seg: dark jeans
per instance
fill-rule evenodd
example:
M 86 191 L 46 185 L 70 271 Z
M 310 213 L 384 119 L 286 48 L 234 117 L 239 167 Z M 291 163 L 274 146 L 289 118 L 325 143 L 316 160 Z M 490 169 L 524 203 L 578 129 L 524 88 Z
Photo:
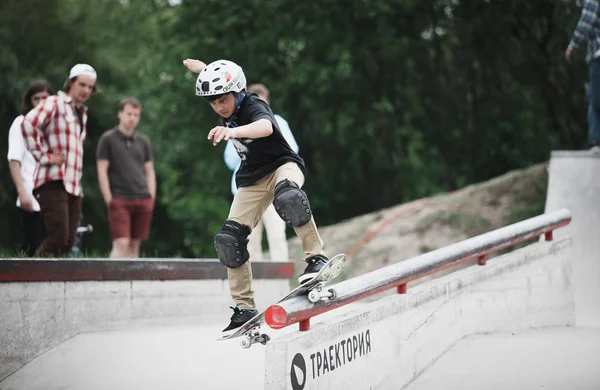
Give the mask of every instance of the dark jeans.
M 41 215 L 48 234 L 36 252 L 36 256 L 52 256 L 59 257 L 68 255 L 74 243 L 81 212 L 81 197 L 77 197 L 67 193 L 61 181 L 54 181 L 45 184 L 33 191 L 34 195 L 39 203 L 41 210 Z
M 597 145 L 600 146 L 600 58 L 593 58 L 589 65 L 589 82 L 587 87 L 588 107 L 588 125 L 589 129 L 588 136 L 588 141 L 591 146 Z
M 21 223 L 23 240 L 22 249 L 25 253 L 27 257 L 32 257 L 46 236 L 46 230 L 40 212 L 28 212 L 18 207 Z

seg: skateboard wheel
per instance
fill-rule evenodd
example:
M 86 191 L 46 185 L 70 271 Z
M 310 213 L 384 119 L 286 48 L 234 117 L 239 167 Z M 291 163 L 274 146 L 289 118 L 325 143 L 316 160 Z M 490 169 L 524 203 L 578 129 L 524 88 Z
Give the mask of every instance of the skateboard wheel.
M 252 343 L 250 339 L 250 337 L 246 336 L 245 337 L 244 336 L 240 342 L 241 347 L 246 349 L 251 347 Z
M 336 299 L 337 295 L 334 289 L 329 289 L 328 291 L 329 295 L 328 298 L 329 300 L 333 300 Z
M 319 302 L 321 298 L 321 294 L 317 291 L 314 290 L 310 292 L 308 296 L 310 302 L 315 303 Z

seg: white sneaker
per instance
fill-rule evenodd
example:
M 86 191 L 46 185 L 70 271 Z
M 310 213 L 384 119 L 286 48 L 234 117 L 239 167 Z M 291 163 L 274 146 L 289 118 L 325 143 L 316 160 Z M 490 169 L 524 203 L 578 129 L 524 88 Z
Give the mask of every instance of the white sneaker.
M 600 154 L 600 146 L 596 145 L 592 147 L 588 150 L 591 152 L 595 154 Z

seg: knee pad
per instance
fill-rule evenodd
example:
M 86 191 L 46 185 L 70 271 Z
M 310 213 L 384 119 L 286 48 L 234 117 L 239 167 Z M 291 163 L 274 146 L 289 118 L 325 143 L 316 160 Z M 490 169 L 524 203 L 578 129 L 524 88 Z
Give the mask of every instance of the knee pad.
M 274 197 L 273 204 L 278 215 L 287 223 L 293 227 L 298 227 L 306 224 L 311 220 L 312 214 L 306 193 L 295 184 L 286 179 L 276 184 L 274 191 Z
M 248 240 L 247 238 L 250 233 L 250 229 L 246 226 L 230 220 L 227 220 L 219 233 L 217 233 L 214 239 L 214 245 L 219 259 L 222 264 L 229 268 L 236 268 L 242 265 L 249 260 L 249 253 L 247 249 Z

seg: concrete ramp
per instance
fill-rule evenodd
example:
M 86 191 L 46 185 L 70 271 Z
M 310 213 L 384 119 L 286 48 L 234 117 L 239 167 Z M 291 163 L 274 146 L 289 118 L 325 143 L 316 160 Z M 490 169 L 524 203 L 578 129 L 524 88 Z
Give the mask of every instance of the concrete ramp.
M 486 266 L 473 266 L 409 289 L 407 294 L 388 296 L 354 311 L 315 323 L 308 332 L 294 332 L 274 340 L 266 346 L 265 369 L 265 389 L 313 390 L 318 389 L 383 389 L 398 390 L 410 383 L 456 343 L 470 335 L 500 332 L 511 332 L 550 326 L 569 326 L 574 324 L 574 305 L 571 292 L 571 240 L 566 238 L 561 240 L 537 243 L 490 260 Z
M 600 327 L 600 154 L 584 151 L 577 152 L 567 151 L 557 151 L 552 153 L 549 168 L 549 180 L 545 213 L 565 208 L 569 209 L 572 215 L 572 220 L 569 225 L 556 231 L 556 237 L 568 236 L 573 237 L 573 289 L 576 306 L 576 325 Z
M 600 361 L 600 329 L 564 327 L 532 330 L 516 334 L 512 333 L 474 336 L 463 339 L 413 383 L 408 386 L 408 390 L 452 389 L 469 390 L 482 390 L 532 389 L 555 390 L 575 389 L 580 390 L 600 390 L 600 371 L 597 366 Z
M 135 260 L 113 259 L 0 259 L 0 390 L 70 389 L 171 388 L 218 388 L 219 380 L 234 389 L 243 383 L 243 372 L 261 370 L 262 356 L 241 353 L 238 342 L 216 342 L 222 328 L 229 322 L 231 301 L 227 280 L 227 269 L 216 259 L 151 259 Z M 282 262 L 254 262 L 252 266 L 258 309 L 264 309 L 276 296 L 282 296 L 290 290 L 289 281 L 293 274 L 293 264 Z M 259 381 L 250 382 L 251 388 L 261 388 L 263 379 L 260 374 Z M 230 367 L 240 366 L 239 375 L 231 375 Z M 195 324 L 184 327 L 192 319 Z M 170 381 L 178 385 L 162 385 Z M 213 385 L 198 385 L 198 381 Z M 126 386 L 136 382 L 138 386 Z
M 176 389 L 181 390 L 262 389 L 263 385 L 264 348 L 241 349 L 237 342 L 215 341 L 224 325 L 209 325 L 202 322 L 183 319 L 175 322 L 166 322 L 109 331 L 81 333 L 42 355 L 0 383 L 0 390 L 57 390 L 61 389 L 88 390 Z

